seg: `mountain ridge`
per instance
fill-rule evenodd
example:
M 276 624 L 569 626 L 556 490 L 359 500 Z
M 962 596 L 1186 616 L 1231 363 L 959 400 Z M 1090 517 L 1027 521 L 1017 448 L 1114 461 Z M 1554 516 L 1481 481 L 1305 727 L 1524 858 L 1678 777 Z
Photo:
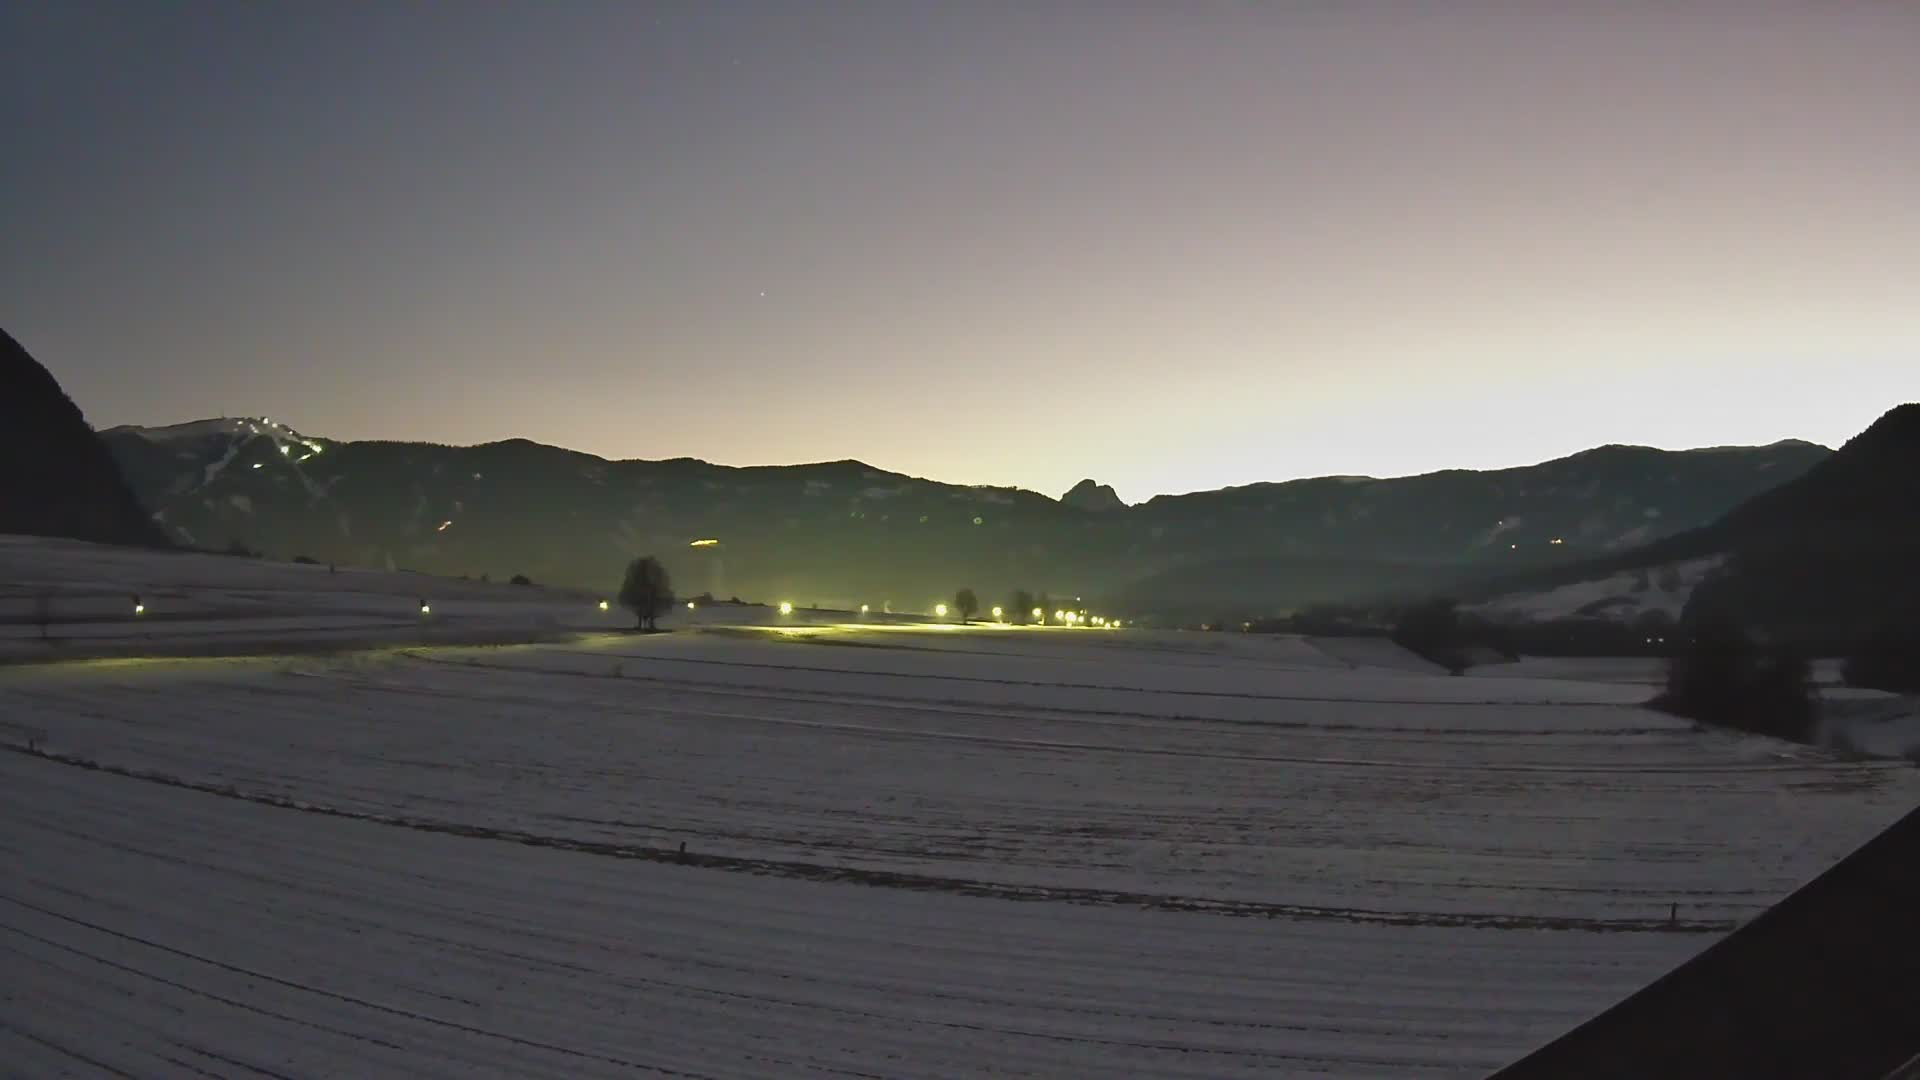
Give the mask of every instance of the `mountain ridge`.
M 1156 501 L 1318 482 L 1373 483 L 1422 479 L 1452 474 L 1486 475 L 1524 470 L 1613 451 L 1647 452 L 1665 455 L 1698 455 L 1790 449 L 1811 450 L 1830 455 L 1835 449 L 1817 441 L 1785 436 L 1767 443 L 1723 444 L 1675 448 L 1636 443 L 1605 443 L 1553 458 L 1487 468 L 1453 466 L 1385 476 L 1365 474 L 1331 474 L 1293 477 L 1154 494 L 1131 504 L 1115 495 L 1121 506 L 1138 509 Z M 978 483 L 940 479 L 884 468 L 854 457 L 778 463 L 729 464 L 689 455 L 658 458 L 609 456 L 520 436 L 469 443 L 456 443 L 383 437 L 350 440 L 327 437 L 326 442 L 357 445 L 424 446 L 458 450 L 517 445 L 588 457 L 607 464 L 665 464 L 688 463 L 733 470 L 798 469 L 831 466 L 850 466 L 923 482 L 958 488 L 978 488 L 1029 493 L 1063 503 L 1076 490 L 1116 491 L 1113 487 L 1085 477 L 1064 495 L 1054 498 L 1038 488 L 1012 484 Z M 218 424 L 273 423 L 265 417 L 212 417 L 163 425 L 122 424 L 98 431 L 102 437 L 144 436 Z
M 1920 482 L 1920 402 L 1896 406 L 1806 471 L 1739 502 L 1716 519 L 1625 552 L 1492 583 L 1489 609 L 1552 610 L 1549 591 L 1591 601 L 1596 619 L 1632 617 L 1650 602 L 1675 615 L 1717 614 L 1817 648 L 1848 648 L 1874 629 L 1920 618 Z M 1673 574 L 1683 566 L 1694 570 L 1682 591 L 1649 589 L 1650 572 Z
M 1625 450 L 1493 471 L 1449 470 L 1400 479 L 1309 478 L 1172 496 L 1095 511 L 1020 488 L 954 485 L 886 470 L 852 459 L 796 465 L 726 466 L 687 458 L 619 461 L 519 438 L 466 447 L 392 440 L 344 442 L 306 435 L 262 418 L 228 418 L 153 429 L 123 426 L 105 434 L 129 479 L 182 542 L 219 547 L 233 541 L 274 554 L 460 574 L 527 574 L 556 583 L 592 586 L 634 552 L 660 553 L 685 591 L 911 605 L 969 584 L 986 596 L 1021 587 L 1063 594 L 1128 595 L 1144 610 L 1172 610 L 1179 597 L 1142 592 L 1138 583 L 1212 564 L 1235 567 L 1230 586 L 1252 610 L 1286 608 L 1308 595 L 1302 574 L 1278 564 L 1377 566 L 1396 583 L 1446 573 L 1500 559 L 1524 566 L 1628 546 L 1704 523 L 1744 498 L 1812 466 L 1828 452 L 1798 441 L 1726 452 Z M 695 537 L 723 538 L 716 551 L 686 551 Z

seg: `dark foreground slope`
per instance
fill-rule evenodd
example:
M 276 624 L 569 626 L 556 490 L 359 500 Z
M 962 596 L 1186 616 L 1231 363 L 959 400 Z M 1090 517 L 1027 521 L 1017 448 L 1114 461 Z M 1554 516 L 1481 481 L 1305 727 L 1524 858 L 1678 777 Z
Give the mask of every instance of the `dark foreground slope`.
M 51 536 L 125 545 L 167 546 L 167 541 L 128 487 L 111 454 L 51 374 L 6 332 L 0 330 L 0 533 Z
M 1920 1053 L 1920 810 L 1916 810 L 1830 870 L 1698 957 L 1549 1045 L 1496 1074 L 1496 1080 L 1577 1080 L 1581 1078 L 1821 1077 L 1878 1080 Z
M 1907 623 L 1920 616 L 1920 403 L 1897 407 L 1798 479 L 1751 499 L 1705 530 L 1702 540 L 1734 554 L 1726 572 L 1700 587 L 1692 601 L 1700 611 L 1718 613 L 1813 647 L 1849 649 L 1878 628 Z

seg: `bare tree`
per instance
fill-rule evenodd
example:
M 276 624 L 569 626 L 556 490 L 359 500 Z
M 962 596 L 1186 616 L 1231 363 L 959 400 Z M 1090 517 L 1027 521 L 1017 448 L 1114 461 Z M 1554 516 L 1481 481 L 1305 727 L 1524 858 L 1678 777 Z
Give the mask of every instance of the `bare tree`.
M 657 617 L 670 609 L 673 603 L 672 587 L 668 573 L 657 559 L 650 555 L 637 558 L 629 563 L 618 598 L 620 605 L 634 613 L 637 621 L 636 630 L 654 630 Z
M 979 602 L 972 588 L 962 588 L 956 593 L 954 606 L 963 623 L 969 621 L 979 609 Z

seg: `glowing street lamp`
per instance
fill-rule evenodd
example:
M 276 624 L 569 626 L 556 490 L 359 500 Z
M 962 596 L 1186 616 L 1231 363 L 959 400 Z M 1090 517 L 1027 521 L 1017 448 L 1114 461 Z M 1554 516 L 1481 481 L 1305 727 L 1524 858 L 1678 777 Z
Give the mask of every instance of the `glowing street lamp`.
M 598 602 L 598 607 L 600 611 L 605 612 L 610 609 L 609 602 L 603 599 Z
M 1031 616 L 1034 620 L 1044 622 L 1044 614 L 1043 609 L 1037 607 L 1032 609 Z
M 791 615 L 793 608 L 791 601 L 782 601 L 779 606 L 779 613 L 782 615 Z
M 868 604 L 863 603 L 859 609 L 860 614 L 864 615 L 868 614 L 870 609 Z
M 145 605 L 137 595 L 133 599 L 133 615 L 138 616 L 143 615 L 145 611 Z
M 696 610 L 696 602 L 692 601 L 687 601 L 686 606 L 687 610 L 692 611 Z
M 424 616 L 431 614 L 431 606 L 423 601 L 420 606 L 420 614 Z
M 1003 619 L 1003 608 L 999 606 L 992 607 L 992 616 L 997 620 Z
M 940 603 L 935 605 L 935 616 L 942 618 L 946 617 L 948 613 L 948 607 L 945 603 Z

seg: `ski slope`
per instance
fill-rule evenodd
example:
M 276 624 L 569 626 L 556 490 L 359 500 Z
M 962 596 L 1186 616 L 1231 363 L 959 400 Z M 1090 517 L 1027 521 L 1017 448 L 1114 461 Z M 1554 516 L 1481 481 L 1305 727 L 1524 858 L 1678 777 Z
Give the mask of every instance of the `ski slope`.
M 532 611 L 572 636 L 507 646 L 450 646 L 372 635 L 378 650 L 11 664 L 0 672 L 0 838 L 12 869 L 0 889 L 0 1060 L 28 1075 L 539 1076 L 1478 1075 L 1520 1056 L 1662 974 L 1821 871 L 1920 801 L 1920 772 L 1903 765 L 1700 731 L 1635 706 L 1645 688 L 1607 679 L 1436 675 L 1388 654 L 1300 639 L 932 625 L 754 608 L 682 614 L 672 635 L 609 634 L 567 594 L 498 601 L 464 583 L 436 584 L 473 628 L 514 629 Z M 286 568 L 219 560 L 177 593 L 220 610 Z M 294 623 L 337 587 L 337 577 L 273 599 Z M 37 586 L 85 563 L 62 548 Z M 368 574 L 361 592 L 395 603 L 390 578 Z

